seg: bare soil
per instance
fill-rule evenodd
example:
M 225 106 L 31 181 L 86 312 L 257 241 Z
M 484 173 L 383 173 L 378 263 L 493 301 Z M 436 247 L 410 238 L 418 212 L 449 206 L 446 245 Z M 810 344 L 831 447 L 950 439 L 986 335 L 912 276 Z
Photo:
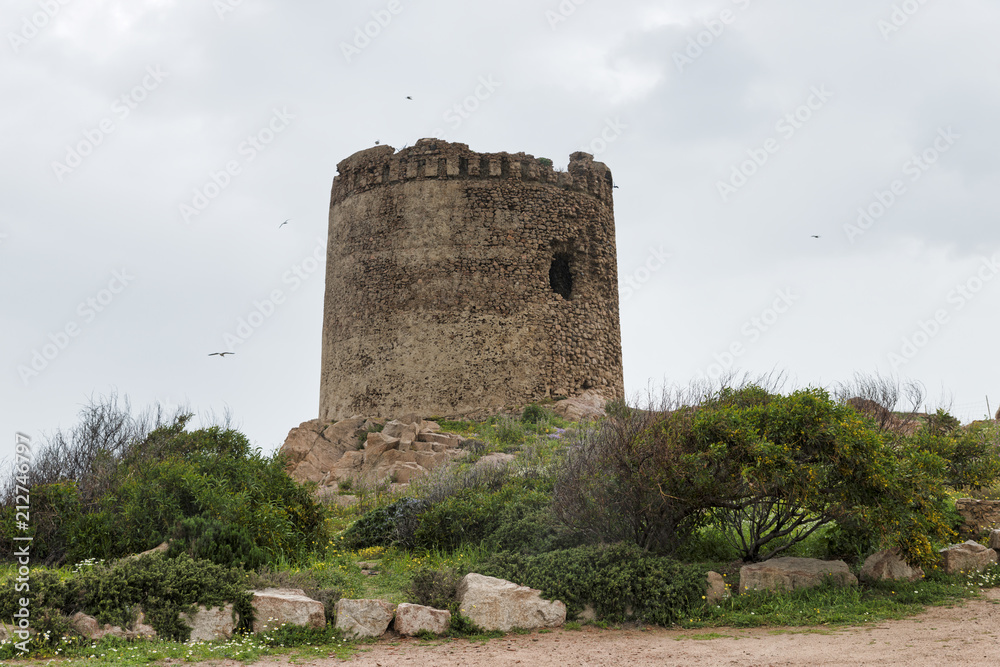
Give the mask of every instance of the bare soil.
M 873 665 L 904 665 L 911 667 L 952 664 L 989 664 L 1000 657 L 1000 589 L 986 590 L 986 599 L 971 600 L 952 607 L 934 607 L 908 619 L 849 628 L 793 628 L 670 630 L 656 628 L 612 630 L 602 630 L 586 626 L 577 632 L 563 629 L 519 635 L 510 635 L 483 643 L 466 640 L 425 641 L 413 638 L 381 641 L 365 647 L 348 662 L 333 658 L 302 662 L 317 667 L 347 666 L 352 667 L 504 666 L 543 667 L 604 666 L 736 665 L 745 666 L 812 665 L 842 666 Z M 287 658 L 268 658 L 258 663 L 259 667 L 270 667 Z

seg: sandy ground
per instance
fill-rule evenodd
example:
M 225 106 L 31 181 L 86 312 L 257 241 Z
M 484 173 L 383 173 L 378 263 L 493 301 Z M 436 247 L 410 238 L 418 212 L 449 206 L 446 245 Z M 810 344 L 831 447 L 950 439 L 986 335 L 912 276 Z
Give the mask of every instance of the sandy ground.
M 750 666 L 804 665 L 902 665 L 918 667 L 954 664 L 988 664 L 1000 659 L 1000 588 L 987 591 L 987 599 L 969 601 L 960 606 L 932 608 L 910 619 L 842 629 L 802 628 L 671 630 L 656 629 L 602 630 L 586 627 L 580 631 L 555 630 L 551 632 L 508 636 L 482 643 L 459 640 L 424 641 L 417 639 L 384 640 L 367 647 L 348 662 L 335 659 L 296 662 L 319 667 L 413 667 L 458 665 L 467 666 L 540 666 L 544 667 L 603 666 L 731 665 Z M 275 657 L 258 662 L 259 667 L 274 667 Z M 704 638 L 711 634 L 725 637 Z

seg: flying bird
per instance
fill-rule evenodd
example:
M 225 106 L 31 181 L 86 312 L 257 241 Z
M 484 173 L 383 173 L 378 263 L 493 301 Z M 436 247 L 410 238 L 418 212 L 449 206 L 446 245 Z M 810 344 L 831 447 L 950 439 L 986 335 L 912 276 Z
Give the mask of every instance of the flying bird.
M 411 100 L 411 102 L 413 98 L 410 96 L 406 96 L 407 101 L 408 100 Z
M 821 238 L 821 236 L 819 235 L 811 235 L 811 238 Z
M 219 356 L 224 358 L 226 355 L 230 355 L 235 354 L 234 352 L 230 352 L 226 351 L 228 352 L 221 352 L 211 353 L 207 356 Z
M 290 220 L 291 219 L 287 219 L 279 225 L 279 229 L 289 222 Z

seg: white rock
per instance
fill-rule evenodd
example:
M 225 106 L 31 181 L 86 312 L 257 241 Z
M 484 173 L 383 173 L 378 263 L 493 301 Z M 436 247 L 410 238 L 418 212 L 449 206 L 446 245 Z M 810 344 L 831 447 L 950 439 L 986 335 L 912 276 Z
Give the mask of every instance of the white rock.
M 566 605 L 559 601 L 545 601 L 540 596 L 540 591 L 526 587 L 501 579 L 470 573 L 461 580 L 457 591 L 461 612 L 483 630 L 498 630 L 506 632 L 514 628 L 533 629 L 543 627 L 554 627 L 563 625 L 566 618 Z
M 398 604 L 395 612 L 394 629 L 402 635 L 412 636 L 424 631 L 439 635 L 447 632 L 450 626 L 451 612 L 420 605 L 406 603 Z
M 321 628 L 325 626 L 325 614 L 323 604 L 306 596 L 302 589 L 279 589 L 272 588 L 252 591 L 253 595 L 252 602 L 255 618 L 252 630 L 257 633 L 286 624 Z
M 361 638 L 378 637 L 385 633 L 395 613 L 397 606 L 381 600 L 361 599 L 340 599 L 335 606 L 336 628 L 342 631 L 345 636 L 352 638 Z

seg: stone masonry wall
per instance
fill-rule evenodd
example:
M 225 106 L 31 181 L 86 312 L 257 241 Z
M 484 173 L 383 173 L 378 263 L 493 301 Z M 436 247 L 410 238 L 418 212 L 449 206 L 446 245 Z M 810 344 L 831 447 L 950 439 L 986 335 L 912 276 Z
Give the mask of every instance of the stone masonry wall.
M 572 153 L 567 171 L 559 173 L 525 153 L 474 153 L 465 145 L 426 138 L 399 152 L 385 145 L 358 152 L 339 163 L 331 198 L 320 404 L 320 419 L 340 419 L 359 414 L 391 417 L 408 411 L 437 416 L 483 414 L 556 395 L 573 396 L 594 388 L 610 399 L 623 396 L 612 180 L 609 169 L 585 153 Z

